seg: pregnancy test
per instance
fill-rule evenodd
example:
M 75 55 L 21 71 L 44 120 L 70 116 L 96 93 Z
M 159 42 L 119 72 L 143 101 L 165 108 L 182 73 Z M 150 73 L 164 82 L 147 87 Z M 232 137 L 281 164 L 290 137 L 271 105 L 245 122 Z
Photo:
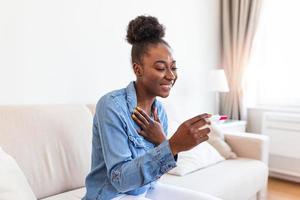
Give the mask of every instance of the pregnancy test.
M 222 122 L 228 118 L 227 115 L 212 115 L 211 117 L 204 119 L 208 122 L 216 122 L 214 123 Z M 201 130 L 206 128 L 210 128 L 210 125 L 206 124 L 205 125 L 198 129 Z
M 207 118 L 211 121 L 216 122 L 223 120 L 226 120 L 228 117 L 225 115 L 213 115 L 209 118 Z

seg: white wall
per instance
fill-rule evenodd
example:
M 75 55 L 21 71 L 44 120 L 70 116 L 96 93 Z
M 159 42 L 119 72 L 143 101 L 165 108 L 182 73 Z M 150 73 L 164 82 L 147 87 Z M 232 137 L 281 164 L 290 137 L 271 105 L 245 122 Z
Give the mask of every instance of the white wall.
M 147 14 L 156 16 L 166 27 L 166 39 L 174 50 L 179 70 L 179 79 L 168 100 L 169 104 L 178 106 L 180 111 L 190 111 L 180 115 L 190 115 L 200 112 L 213 112 L 214 98 L 212 94 L 207 92 L 206 88 L 208 84 L 205 80 L 208 70 L 216 67 L 219 63 L 219 0 L 191 0 L 187 1 L 175 0 L 158 1 L 130 0 L 125 1 L 119 0 L 53 0 L 49 1 L 31 0 L 0 1 L 0 105 L 17 104 L 79 103 L 95 103 L 101 95 L 111 90 L 126 86 L 130 80 L 134 79 L 130 64 L 130 47 L 125 41 L 126 27 L 129 21 L 138 15 Z

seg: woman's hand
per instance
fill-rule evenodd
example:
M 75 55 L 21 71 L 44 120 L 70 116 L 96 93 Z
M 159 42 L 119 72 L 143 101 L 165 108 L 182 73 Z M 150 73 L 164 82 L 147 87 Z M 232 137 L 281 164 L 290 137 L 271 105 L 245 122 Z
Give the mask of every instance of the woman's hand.
M 165 133 L 164 135 L 163 129 L 160 123 L 157 112 L 157 108 L 154 109 L 154 120 L 149 117 L 141 108 L 138 107 L 137 106 L 132 115 L 133 120 L 138 124 L 141 129 L 142 130 L 138 130 L 138 133 L 142 136 L 147 140 L 156 145 L 158 145 L 162 143 L 162 142 L 166 140 Z
M 175 133 L 169 140 L 170 147 L 172 151 L 173 155 L 175 155 L 182 151 L 185 151 L 191 149 L 197 145 L 209 139 L 207 134 L 210 132 L 210 128 L 205 128 L 205 125 L 210 125 L 210 122 L 205 119 L 211 117 L 211 115 L 209 114 L 202 114 L 200 115 L 195 117 L 188 120 L 181 124 Z

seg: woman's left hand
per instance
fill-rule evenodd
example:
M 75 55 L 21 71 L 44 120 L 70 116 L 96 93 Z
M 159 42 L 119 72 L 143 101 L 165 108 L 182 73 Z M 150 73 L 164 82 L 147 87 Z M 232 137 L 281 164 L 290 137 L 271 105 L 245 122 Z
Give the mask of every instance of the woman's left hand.
M 154 109 L 154 120 L 149 117 L 141 108 L 138 107 L 137 106 L 132 115 L 133 120 L 138 124 L 141 129 L 142 130 L 138 130 L 138 133 L 145 138 L 145 139 L 154 144 L 157 145 L 161 144 L 162 142 L 166 140 L 165 133 L 164 135 L 163 129 L 159 120 L 157 112 L 157 108 Z

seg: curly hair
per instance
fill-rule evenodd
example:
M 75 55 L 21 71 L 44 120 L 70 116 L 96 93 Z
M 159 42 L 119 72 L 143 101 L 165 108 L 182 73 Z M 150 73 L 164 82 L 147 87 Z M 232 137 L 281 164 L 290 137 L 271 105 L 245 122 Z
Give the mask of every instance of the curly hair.
M 132 63 L 137 63 L 141 64 L 142 62 L 142 57 L 147 53 L 148 49 L 151 45 L 155 45 L 159 43 L 163 43 L 169 47 L 169 45 L 166 41 L 162 39 L 164 37 L 165 33 L 165 27 L 161 24 L 158 22 L 157 18 L 156 18 L 152 16 L 139 16 L 134 19 L 130 21 L 128 25 L 126 38 L 127 42 L 131 44 L 132 45 L 131 54 L 131 59 Z

